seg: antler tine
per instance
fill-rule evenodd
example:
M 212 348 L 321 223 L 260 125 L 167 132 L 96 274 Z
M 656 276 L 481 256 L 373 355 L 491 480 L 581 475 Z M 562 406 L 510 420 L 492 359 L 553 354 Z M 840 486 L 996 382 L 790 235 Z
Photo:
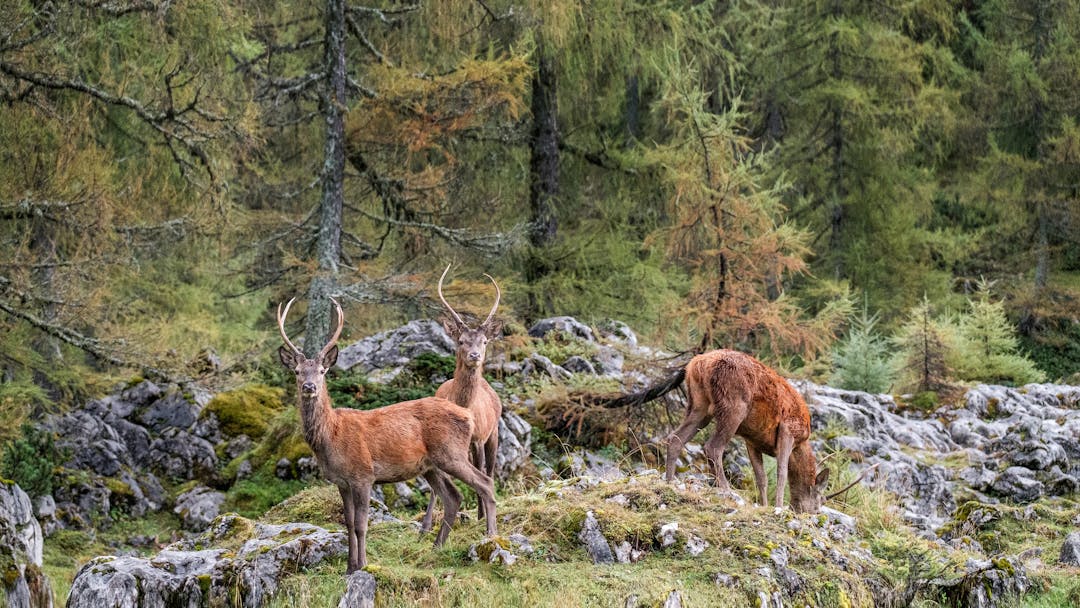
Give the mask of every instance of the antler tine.
M 467 325 L 460 316 L 448 303 L 443 296 L 442 287 L 443 281 L 447 273 L 451 266 L 449 263 L 440 278 L 437 289 L 439 297 L 442 303 L 448 310 L 455 320 L 461 325 L 467 327 Z
M 284 321 L 287 316 L 289 309 L 296 298 L 292 298 L 286 305 L 283 313 L 280 302 L 277 311 L 277 321 L 280 334 L 283 340 L 288 347 L 292 349 L 294 353 L 299 354 L 301 353 L 300 349 L 296 347 L 288 337 L 284 327 Z
M 852 482 L 840 490 L 826 496 L 826 499 L 831 499 L 843 493 L 861 481 L 872 471 L 878 467 L 881 463 L 876 463 L 861 472 L 859 476 Z
M 343 329 L 344 321 L 343 311 L 339 303 L 332 297 L 328 297 L 334 305 L 336 310 L 338 323 L 335 331 L 327 343 L 321 350 L 317 358 L 321 360 L 337 342 Z
M 490 275 L 484 273 L 484 276 L 490 279 L 494 285 L 496 290 L 496 298 L 493 306 L 487 317 L 481 325 L 482 327 L 487 326 L 494 316 L 498 307 L 501 297 L 501 292 L 497 283 Z

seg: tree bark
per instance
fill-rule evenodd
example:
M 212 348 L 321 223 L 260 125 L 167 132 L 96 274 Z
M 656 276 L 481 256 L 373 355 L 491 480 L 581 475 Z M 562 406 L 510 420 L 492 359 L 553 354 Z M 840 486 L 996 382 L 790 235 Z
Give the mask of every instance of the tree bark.
M 345 154 L 344 115 L 347 107 L 346 90 L 347 77 L 345 64 L 346 6 L 344 0 L 327 0 L 324 23 L 324 58 L 325 78 L 322 93 L 322 109 L 326 127 L 318 233 L 316 244 L 317 272 L 309 287 L 304 349 L 305 355 L 311 357 L 321 349 L 329 335 L 331 322 L 329 300 L 337 283 L 338 265 L 341 254 L 341 241 Z
M 531 108 L 533 116 L 533 124 L 531 142 L 530 180 L 531 223 L 529 233 L 531 249 L 525 268 L 525 278 L 531 288 L 526 316 L 535 318 L 544 310 L 549 310 L 553 307 L 550 301 L 541 302 L 535 288 L 536 284 L 552 270 L 544 255 L 545 249 L 553 243 L 557 234 L 557 220 L 555 214 L 555 205 L 559 192 L 559 165 L 557 107 L 557 84 L 553 58 L 547 53 L 542 38 L 536 47 L 537 69 L 532 78 L 532 95 Z

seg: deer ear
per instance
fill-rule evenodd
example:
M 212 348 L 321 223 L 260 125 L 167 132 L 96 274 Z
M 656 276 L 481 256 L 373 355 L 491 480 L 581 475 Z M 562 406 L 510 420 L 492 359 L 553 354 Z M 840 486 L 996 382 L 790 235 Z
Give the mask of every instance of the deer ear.
M 443 327 L 446 332 L 452 339 L 456 340 L 459 338 L 461 331 L 459 324 L 454 321 L 444 319 L 442 323 Z
M 815 485 L 819 488 L 823 488 L 827 484 L 830 473 L 830 468 L 824 468 L 817 476 L 815 480 Z
M 292 349 L 285 345 L 279 347 L 278 352 L 279 358 L 283 366 L 290 370 L 290 371 L 295 370 L 297 363 L 296 354 Z
M 328 370 L 336 363 L 339 353 L 339 349 L 337 345 L 333 345 L 330 349 L 324 356 L 321 363 L 322 367 Z
M 503 325 L 502 321 L 493 319 L 487 325 L 483 327 L 484 332 L 488 339 L 492 340 L 500 336 L 503 328 Z

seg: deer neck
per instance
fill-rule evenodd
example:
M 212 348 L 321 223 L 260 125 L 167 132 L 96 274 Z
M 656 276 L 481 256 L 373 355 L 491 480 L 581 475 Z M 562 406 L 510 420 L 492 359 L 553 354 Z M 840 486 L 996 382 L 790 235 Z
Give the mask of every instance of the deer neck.
M 793 488 L 797 487 L 801 488 L 813 485 L 817 472 L 817 468 L 816 461 L 808 440 L 795 445 L 792 451 L 789 461 L 788 469 L 790 482 Z
M 478 393 L 485 382 L 482 375 L 483 366 L 470 367 L 466 365 L 464 361 L 459 360 L 455 368 L 453 388 L 451 401 L 467 406 L 472 401 L 472 397 Z
M 326 388 L 323 386 L 317 394 L 310 397 L 300 396 L 300 410 L 303 432 L 306 441 L 317 456 L 321 456 L 329 444 L 329 438 L 336 419 Z

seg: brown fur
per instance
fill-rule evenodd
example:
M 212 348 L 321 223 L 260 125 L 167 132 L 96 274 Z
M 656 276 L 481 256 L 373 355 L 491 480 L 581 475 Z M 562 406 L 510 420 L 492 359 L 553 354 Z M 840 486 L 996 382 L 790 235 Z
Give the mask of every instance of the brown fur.
M 496 392 L 483 377 L 483 368 L 488 342 L 498 336 L 502 326 L 494 317 L 501 295 L 496 282 L 496 300 L 487 318 L 475 329 L 469 327 L 442 295 L 442 282 L 449 268 L 449 264 L 439 282 L 438 293 L 451 318 L 444 322 L 444 330 L 456 341 L 454 377 L 438 387 L 434 396 L 447 399 L 468 410 L 473 415 L 474 425 L 470 455 L 471 462 L 488 476 L 495 478 L 495 457 L 498 447 L 498 428 L 502 410 L 501 402 Z M 429 530 L 432 522 L 435 499 L 434 492 L 421 523 L 422 532 Z M 478 504 L 478 517 L 482 519 L 485 515 L 483 504 Z
M 816 475 L 816 462 L 809 444 L 810 418 L 808 407 L 797 391 L 773 370 L 747 354 L 731 350 L 718 350 L 693 357 L 686 368 L 686 382 L 689 400 L 683 423 L 669 436 L 669 448 L 666 461 L 666 476 L 669 481 L 674 478 L 675 463 L 686 441 L 713 419 L 716 423 L 713 434 L 705 445 L 706 456 L 712 464 L 717 486 L 723 491 L 731 491 L 722 466 L 723 451 L 734 434 L 744 439 L 753 470 L 760 501 L 764 506 L 768 504 L 767 490 L 762 453 L 777 458 L 777 480 L 776 506 L 782 506 L 786 482 L 790 481 L 793 509 L 804 512 L 816 512 L 823 500 L 817 486 L 823 486 L 828 477 L 828 469 Z
M 395 482 L 423 476 L 446 505 L 444 522 L 434 542 L 439 546 L 445 541 L 460 506 L 461 496 L 446 474 L 457 478 L 472 488 L 485 508 L 487 535 L 496 535 L 494 481 L 468 461 L 474 428 L 473 416 L 470 412 L 445 399 L 432 397 L 399 403 L 368 411 L 333 408 L 326 388 L 325 373 L 336 361 L 338 350 L 334 345 L 343 319 L 338 306 L 339 330 L 332 340 L 315 359 L 308 359 L 294 347 L 284 333 L 284 317 L 279 311 L 279 328 L 286 343 L 278 350 L 282 364 L 296 375 L 298 401 L 305 438 L 311 447 L 325 477 L 337 486 L 342 497 L 349 540 L 348 574 L 366 566 L 366 536 L 370 495 L 374 483 Z

